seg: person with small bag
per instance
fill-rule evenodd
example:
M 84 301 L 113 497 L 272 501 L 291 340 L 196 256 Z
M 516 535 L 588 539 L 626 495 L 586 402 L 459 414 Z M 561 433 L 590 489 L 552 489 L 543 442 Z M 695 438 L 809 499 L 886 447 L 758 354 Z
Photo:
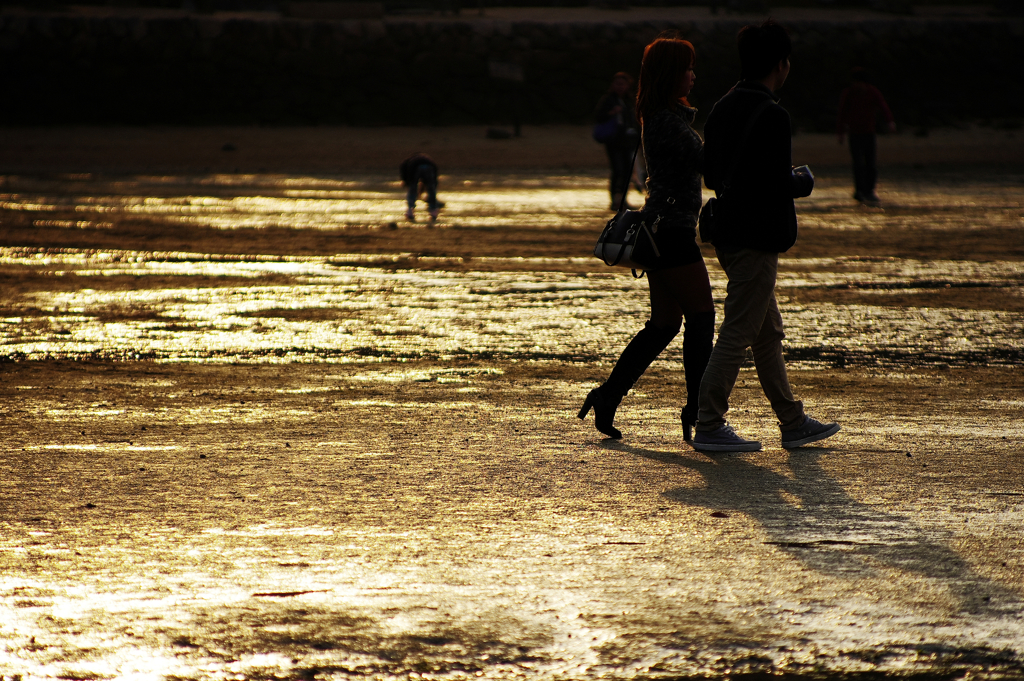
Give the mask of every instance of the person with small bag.
M 611 202 L 609 210 L 616 210 L 623 199 L 623 193 L 628 192 L 629 182 L 634 173 L 633 151 L 636 147 L 639 133 L 634 111 L 633 97 L 630 92 L 633 82 L 632 76 L 625 72 L 617 72 L 613 78 L 609 91 L 599 102 L 594 112 L 595 124 L 593 135 L 596 141 L 604 144 L 611 168 L 610 187 Z
M 645 48 L 640 74 L 636 108 L 648 172 L 648 195 L 641 212 L 655 242 L 657 255 L 644 264 L 650 291 L 650 318 L 625 348 L 609 377 L 602 385 L 590 391 L 578 415 L 582 420 L 593 408 L 597 430 L 612 438 L 623 437 L 613 422 L 618 405 L 639 378 L 678 333 L 685 318 L 683 354 L 687 399 L 681 413 L 684 439 L 689 440 L 696 419 L 698 388 L 712 349 L 715 315 L 708 272 L 694 235 L 701 204 L 701 172 L 704 144 L 692 125 L 696 110 L 690 107 L 686 98 L 693 86 L 695 53 L 690 42 L 673 37 L 660 37 Z
M 795 169 L 791 163 L 791 123 L 789 114 L 777 102 L 775 92 L 783 85 L 790 71 L 791 41 L 784 28 L 770 20 L 742 28 L 737 39 L 743 79 L 715 104 L 705 125 L 704 177 L 706 185 L 717 193 L 713 234 L 709 235 L 728 280 L 723 321 L 699 391 L 699 411 L 692 446 L 700 452 L 760 451 L 761 443 L 740 437 L 725 420 L 730 395 L 750 347 L 761 386 L 779 421 L 782 447 L 790 449 L 830 437 L 841 429 L 837 422 L 822 423 L 805 414 L 802 402 L 794 398 L 788 379 L 782 347 L 785 332 L 775 293 L 779 255 L 793 246 L 797 238 L 797 220 L 794 199 L 811 195 L 815 179 L 806 165 Z

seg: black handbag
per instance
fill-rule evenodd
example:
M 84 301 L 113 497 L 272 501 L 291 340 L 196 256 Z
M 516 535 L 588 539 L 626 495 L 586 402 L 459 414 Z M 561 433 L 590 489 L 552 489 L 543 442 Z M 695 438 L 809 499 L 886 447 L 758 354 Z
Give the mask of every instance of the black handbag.
M 661 256 L 654 238 L 661 216 L 657 216 L 649 226 L 647 222 L 648 217 L 638 210 L 624 210 L 625 200 L 629 185 L 628 175 L 617 214 L 609 220 L 598 239 L 593 254 L 609 266 L 630 267 L 635 278 L 643 277 L 643 272 Z M 630 168 L 634 166 L 641 142 L 638 142 L 637 149 L 634 153 Z
M 746 124 L 726 175 L 722 182 L 722 190 L 717 193 L 717 197 L 709 198 L 700 211 L 698 220 L 699 234 L 702 243 L 711 243 L 715 237 L 718 228 L 720 208 L 719 203 L 720 199 L 724 197 L 728 190 L 739 161 L 741 151 L 749 136 L 755 121 L 760 115 L 775 100 L 767 98 L 756 107 Z
M 657 216 L 651 224 L 647 225 L 647 219 L 641 211 L 628 210 L 619 213 L 608 221 L 595 246 L 594 255 L 602 260 L 607 266 L 618 266 L 631 268 L 638 279 L 641 275 L 636 275 L 637 270 L 644 270 L 654 263 L 661 256 L 654 238 L 661 216 Z

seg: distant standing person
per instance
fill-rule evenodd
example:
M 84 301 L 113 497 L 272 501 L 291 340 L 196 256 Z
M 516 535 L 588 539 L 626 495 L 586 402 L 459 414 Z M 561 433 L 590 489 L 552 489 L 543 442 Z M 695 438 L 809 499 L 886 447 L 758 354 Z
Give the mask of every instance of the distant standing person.
M 880 202 L 875 192 L 877 177 L 877 150 L 876 123 L 879 112 L 883 115 L 891 132 L 895 132 L 895 123 L 891 112 L 880 91 L 868 82 L 866 71 L 858 66 L 851 71 L 852 84 L 843 91 L 840 99 L 838 119 L 838 142 L 842 144 L 846 133 L 849 137 L 849 146 L 853 164 L 855 188 L 854 199 L 867 205 L 876 205 Z
M 719 261 L 728 278 L 723 322 L 700 387 L 698 420 L 692 446 L 701 452 L 760 451 L 760 442 L 739 437 L 725 419 L 730 395 L 750 347 L 759 381 L 777 417 L 783 448 L 793 448 L 829 437 L 840 430 L 838 423 L 822 423 L 806 415 L 802 403 L 794 398 L 788 379 L 782 347 L 785 332 L 775 293 L 779 254 L 788 250 L 797 240 L 797 221 L 794 198 L 809 196 L 815 180 L 806 166 L 794 169 L 791 164 L 791 122 L 789 114 L 778 104 L 775 92 L 783 85 L 790 71 L 791 42 L 786 30 L 771 20 L 742 28 L 737 38 L 742 80 L 716 103 L 705 124 L 704 183 L 718 194 L 717 227 L 712 241 Z
M 634 109 L 635 103 L 631 91 L 633 80 L 632 76 L 625 72 L 618 72 L 613 78 L 609 91 L 600 101 L 595 111 L 595 123 L 600 127 L 607 126 L 609 131 L 604 139 L 598 140 L 604 143 L 611 167 L 610 190 L 611 200 L 610 210 L 618 210 L 622 197 L 623 191 L 628 191 L 628 187 L 633 175 L 633 159 L 639 140 L 639 130 Z
M 414 221 L 414 211 L 416 201 L 421 191 L 426 193 L 428 212 L 432 221 L 437 219 L 441 205 L 444 205 L 437 200 L 436 194 L 438 183 L 438 168 L 435 162 L 427 155 L 420 153 L 416 153 L 404 160 L 400 167 L 400 174 L 403 186 L 407 188 L 407 210 L 405 216 L 407 220 Z
M 691 429 L 696 420 L 698 391 L 713 343 L 715 314 L 708 273 L 694 231 L 702 202 L 701 181 L 703 142 L 692 126 L 696 110 L 690 107 L 686 98 L 693 86 L 695 53 L 691 42 L 673 38 L 659 38 L 646 47 L 642 62 L 636 109 L 642 125 L 643 146 L 648 160 L 648 196 L 642 211 L 651 227 L 660 256 L 647 270 L 650 296 L 649 320 L 627 345 L 607 380 L 589 393 L 578 416 L 582 419 L 594 408 L 596 429 L 613 438 L 621 438 L 621 433 L 613 424 L 616 409 L 627 392 L 678 333 L 685 318 L 683 353 L 687 400 L 680 413 L 685 441 L 691 439 Z

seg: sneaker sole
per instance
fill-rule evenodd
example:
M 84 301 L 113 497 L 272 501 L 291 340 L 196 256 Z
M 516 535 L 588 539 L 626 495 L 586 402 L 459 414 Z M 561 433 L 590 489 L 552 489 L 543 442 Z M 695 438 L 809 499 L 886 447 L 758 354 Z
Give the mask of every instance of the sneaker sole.
M 736 445 L 722 444 L 714 444 L 691 442 L 692 447 L 698 451 L 727 452 L 738 452 L 761 451 L 761 446 L 760 442 L 751 442 L 747 444 Z
M 825 439 L 834 435 L 841 429 L 839 424 L 835 424 L 835 426 L 827 430 L 795 441 L 782 443 L 783 448 L 788 449 L 798 448 L 799 447 L 807 444 Z

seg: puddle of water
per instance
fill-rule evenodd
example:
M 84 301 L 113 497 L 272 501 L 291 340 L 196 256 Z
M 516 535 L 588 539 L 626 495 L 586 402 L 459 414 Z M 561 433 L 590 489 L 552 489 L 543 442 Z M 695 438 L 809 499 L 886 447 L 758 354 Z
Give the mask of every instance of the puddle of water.
M 23 249 L 0 249 L 0 264 L 46 271 L 54 276 L 176 275 L 185 283 L 190 276 L 258 278 L 271 274 L 294 278 L 294 285 L 225 286 L 214 288 L 146 288 L 144 278 L 133 291 L 92 290 L 41 292 L 30 296 L 21 315 L 0 320 L 0 354 L 10 358 L 140 357 L 180 361 L 349 362 L 381 357 L 434 359 L 498 357 L 569 360 L 613 360 L 612 352 L 627 341 L 646 313 L 646 286 L 625 276 L 603 273 L 586 276 L 566 272 L 388 270 L 339 264 L 359 257 L 207 257 L 183 253 L 64 251 L 58 253 Z M 819 304 L 799 306 L 784 304 L 790 358 L 803 363 L 1011 364 L 1021 361 L 1024 314 L 998 311 Z M 860 288 L 880 292 L 937 288 L 947 281 L 978 286 L 1019 287 L 1022 280 L 1020 263 L 834 259 L 787 259 L 778 287 L 783 297 L 787 288 Z M 715 293 L 721 297 L 726 283 L 720 271 L 710 263 Z M 665 359 L 680 361 L 680 348 L 671 347 Z
M 277 227 L 308 230 L 332 230 L 351 225 L 375 225 L 401 219 L 406 207 L 398 181 L 372 176 L 360 182 L 314 178 L 294 178 L 267 176 L 214 176 L 197 178 L 183 177 L 139 178 L 134 181 L 114 182 L 91 178 L 60 182 L 36 180 L 29 178 L 6 178 L 5 187 L 23 189 L 17 193 L 0 193 L 0 209 L 44 213 L 74 213 L 77 220 L 42 219 L 39 224 L 83 228 L 127 217 L 232 230 Z M 608 192 L 590 177 L 548 176 L 525 181 L 500 177 L 463 182 L 443 175 L 440 181 L 447 201 L 443 221 L 484 226 L 514 226 L 527 221 L 533 225 L 560 226 L 566 218 L 603 215 Z M 175 193 L 170 189 L 193 190 L 199 187 L 215 190 L 205 195 Z M 240 193 L 244 189 L 257 194 Z
M 371 175 L 358 179 L 267 175 L 153 176 L 117 179 L 83 175 L 55 179 L 9 176 L 1 179 L 0 210 L 74 214 L 74 219 L 42 218 L 40 224 L 80 229 L 108 227 L 111 220 L 128 217 L 199 225 L 227 230 L 278 227 L 313 230 L 330 230 L 352 225 L 374 225 L 401 220 L 404 209 L 399 183 L 389 176 Z M 937 229 L 969 229 L 997 223 L 1020 226 L 1022 201 L 1018 176 L 1008 175 L 976 180 L 972 178 L 903 178 L 887 183 L 885 211 L 850 211 L 848 181 L 822 177 L 813 195 L 799 203 L 805 224 L 844 230 L 882 228 L 878 216 L 928 213 L 927 225 Z M 559 226 L 567 219 L 603 216 L 607 195 L 604 178 L 556 175 L 484 175 L 470 179 L 442 175 L 440 185 L 446 204 L 443 221 L 499 227 L 523 224 Z M 977 223 L 962 220 L 965 211 L 985 212 L 985 220 Z

